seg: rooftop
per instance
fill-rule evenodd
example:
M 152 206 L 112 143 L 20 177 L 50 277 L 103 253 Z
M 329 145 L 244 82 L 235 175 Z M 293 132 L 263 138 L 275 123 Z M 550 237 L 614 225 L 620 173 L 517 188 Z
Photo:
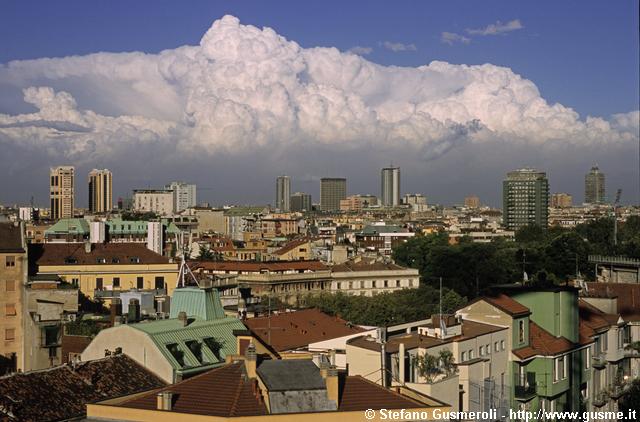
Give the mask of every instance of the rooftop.
M 298 311 L 272 315 L 269 323 L 269 317 L 255 318 L 246 320 L 245 324 L 261 341 L 278 352 L 297 349 L 305 347 L 312 343 L 355 334 L 365 331 L 365 329 L 348 323 L 344 320 L 324 313 L 317 309 L 307 309 Z
M 73 234 L 88 235 L 90 231 L 89 224 L 85 219 L 81 218 L 69 218 L 65 219 L 60 219 L 52 226 L 45 231 L 45 235 L 53 235 L 58 233 L 67 234 Z
M 407 268 L 401 266 L 390 262 L 387 263 L 383 262 L 376 262 L 376 261 L 364 259 L 358 262 L 351 261 L 347 261 L 339 265 L 335 265 L 331 268 L 333 273 L 340 272 L 358 272 L 373 271 L 406 270 Z
M 81 243 L 50 243 L 46 244 L 29 244 L 29 254 L 36 266 L 59 265 L 124 265 L 141 264 L 145 265 L 152 264 L 169 264 L 169 259 L 148 249 L 145 244 L 135 243 L 118 243 L 92 244 L 90 253 L 85 251 L 85 245 Z
M 472 303 L 480 300 L 484 300 L 499 309 L 513 317 L 522 316 L 531 314 L 530 310 L 525 306 L 508 296 L 502 293 L 497 293 L 499 294 L 483 296 L 471 302 Z
M 548 356 L 554 356 L 571 350 L 575 345 L 570 341 L 564 337 L 556 337 L 532 321 L 529 322 L 529 345 L 518 349 L 512 350 L 514 354 L 521 359 L 528 359 L 537 355 Z
M 86 414 L 86 404 L 100 400 L 105 400 L 165 386 L 163 381 L 125 355 L 117 355 L 111 357 L 77 364 L 75 368 L 69 364 L 45 370 L 16 374 L 0 378 L 0 419 L 21 421 L 50 420 L 64 420 L 81 417 Z
M 16 225 L 12 222 L 3 223 L 0 223 L 0 253 L 24 253 L 25 251 L 22 242 L 22 229 L 20 225 Z
M 317 366 L 310 360 L 299 360 L 266 360 L 261 363 L 257 369 L 258 374 L 264 383 L 268 391 L 318 390 L 322 390 L 326 389 L 326 384 L 319 371 Z
M 588 288 L 587 297 L 602 298 L 615 298 L 617 305 L 617 312 L 627 321 L 640 321 L 640 284 L 634 283 L 611 283 L 589 282 L 587 284 Z
M 201 269 L 211 271 L 223 271 L 248 273 L 253 272 L 257 273 L 264 272 L 310 271 L 318 271 L 330 269 L 320 261 L 310 260 L 308 261 L 271 261 L 267 262 L 249 261 L 219 261 L 215 262 L 209 261 L 204 261 L 195 263 L 191 266 L 194 271 Z
M 182 311 L 186 312 L 187 317 L 193 317 L 202 320 L 211 320 L 224 318 L 225 314 L 220 302 L 219 293 L 216 289 L 203 289 L 196 287 L 182 287 L 175 290 L 172 297 L 171 306 L 170 318 L 178 318 L 178 313 Z

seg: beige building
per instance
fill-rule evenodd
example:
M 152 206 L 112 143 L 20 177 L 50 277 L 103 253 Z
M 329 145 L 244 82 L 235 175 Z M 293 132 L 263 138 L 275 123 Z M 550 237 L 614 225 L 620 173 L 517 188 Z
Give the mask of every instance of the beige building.
M 353 195 L 341 200 L 340 201 L 340 211 L 349 211 L 347 212 L 353 211 L 357 212 L 362 210 L 363 206 L 365 206 L 363 199 L 357 195 Z
M 217 233 L 221 234 L 225 232 L 225 221 L 224 210 L 198 207 L 188 208 L 186 212 L 187 215 L 191 215 L 196 217 L 198 224 L 198 230 L 200 234 L 205 233 Z
M 340 208 L 340 201 L 346 198 L 346 178 L 322 178 L 320 184 L 320 206 L 322 211 L 338 211 Z
M 73 166 L 61 166 L 50 169 L 50 199 L 51 219 L 70 218 L 74 217 L 74 187 L 75 171 Z
M 331 267 L 331 274 L 332 278 L 331 289 L 332 292 L 342 292 L 349 295 L 362 295 L 371 296 L 378 293 L 387 292 L 409 288 L 418 288 L 420 283 L 419 271 L 416 269 L 407 268 L 391 263 L 377 262 L 364 259 L 358 261 L 348 261 L 342 264 Z
M 138 212 L 152 212 L 164 216 L 173 214 L 174 204 L 174 198 L 173 191 L 169 190 L 134 190 L 133 201 L 134 210 Z
M 88 176 L 88 190 L 89 212 L 92 213 L 102 213 L 111 211 L 113 206 L 112 179 L 112 172 L 104 168 L 103 170 L 93 169 Z
M 572 196 L 566 193 L 555 193 L 551 195 L 551 207 L 556 208 L 568 208 L 572 207 Z
M 465 207 L 472 208 L 479 208 L 480 206 L 480 200 L 478 196 L 472 195 L 470 196 L 465 197 L 464 202 Z
M 0 223 L 0 375 L 26 369 L 25 358 L 23 351 L 24 337 L 22 326 L 25 313 L 23 287 L 26 282 L 28 267 L 26 244 L 23 226 L 17 223 Z

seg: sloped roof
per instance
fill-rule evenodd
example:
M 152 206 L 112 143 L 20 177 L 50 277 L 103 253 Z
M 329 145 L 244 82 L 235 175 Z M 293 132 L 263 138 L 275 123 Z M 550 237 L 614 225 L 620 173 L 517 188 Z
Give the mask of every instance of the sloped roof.
M 231 417 L 265 415 L 267 414 L 266 406 L 259 395 L 254 394 L 252 382 L 248 379 L 242 362 L 235 362 L 220 367 L 165 388 L 159 391 L 170 391 L 174 393 L 173 412 L 214 416 Z M 120 404 L 121 407 L 151 410 L 156 410 L 157 403 L 156 398 L 158 390 L 148 394 L 142 395 Z
M 326 385 L 325 381 L 320 374 L 319 369 L 311 360 L 265 360 L 258 366 L 257 371 L 261 379 L 269 391 L 319 390 L 326 390 Z
M 617 312 L 627 321 L 640 321 L 640 284 L 636 283 L 612 283 L 591 282 L 587 283 L 588 289 L 587 297 L 606 297 L 615 298 L 617 302 Z
M 82 218 L 68 218 L 66 219 L 61 219 L 59 220 L 45 231 L 45 235 L 50 235 L 58 233 L 71 234 L 79 234 L 88 235 L 90 231 L 88 222 Z
M 170 318 L 177 318 L 180 311 L 185 311 L 188 317 L 193 317 L 202 320 L 213 320 L 225 317 L 224 310 L 220 302 L 219 293 L 215 288 L 203 289 L 196 287 L 182 287 L 174 290 L 171 302 Z
M 245 324 L 264 344 L 268 345 L 278 352 L 306 347 L 312 343 L 359 333 L 365 331 L 364 328 L 354 325 L 348 325 L 345 320 L 326 314 L 317 309 L 307 309 L 294 312 L 281 313 L 270 317 L 270 323 L 268 317 L 256 318 L 246 320 Z
M 29 254 L 37 266 L 58 265 L 98 265 L 98 258 L 104 258 L 106 262 L 102 265 L 132 265 L 165 264 L 169 263 L 169 259 L 150 250 L 144 244 L 136 243 L 116 243 L 92 244 L 91 252 L 85 252 L 85 245 L 81 243 L 49 243 L 45 244 L 33 244 L 29 245 Z M 68 258 L 73 258 L 76 263 L 69 263 Z M 132 258 L 137 258 L 138 262 L 132 262 Z
M 500 293 L 492 296 L 484 296 L 476 300 L 484 300 L 513 317 L 523 316 L 531 314 L 530 309 L 508 296 L 504 294 Z
M 575 345 L 570 341 L 564 337 L 556 337 L 532 321 L 530 321 L 529 328 L 529 345 L 518 349 L 513 350 L 513 353 L 521 359 L 527 359 L 537 355 L 548 356 L 554 356 L 571 350 Z
M 237 272 L 241 271 L 245 273 L 265 271 L 274 272 L 299 271 L 299 270 L 308 271 L 317 271 L 330 269 L 326 265 L 319 261 L 313 260 L 305 261 L 269 261 L 265 262 L 251 261 L 203 261 L 195 263 L 191 267 L 193 271 L 200 269 L 214 271 L 224 271 Z
M 22 229 L 20 225 L 16 225 L 12 222 L 0 223 L 0 253 L 21 253 L 26 252 L 22 243 Z
M 0 419 L 10 421 L 40 421 L 65 420 L 84 416 L 86 412 L 86 404 L 94 401 L 105 400 L 165 386 L 166 383 L 125 355 L 118 355 L 107 358 L 79 363 L 75 369 L 69 365 L 58 366 L 51 369 L 16 374 L 0 378 Z
M 434 402 L 430 405 L 418 401 L 389 389 L 387 389 L 360 376 L 340 376 L 339 404 L 338 411 L 363 411 L 371 408 L 376 409 L 428 408 L 435 406 L 443 406 L 443 403 L 439 403 L 427 396 L 417 393 L 416 396 L 421 396 Z
M 295 249 L 303 245 L 307 244 L 311 242 L 311 239 L 307 238 L 303 238 L 303 239 L 294 240 L 286 244 L 279 249 L 273 252 L 272 254 L 275 255 L 282 255 L 294 250 Z
M 331 268 L 333 273 L 340 272 L 348 272 L 371 271 L 400 270 L 404 270 L 409 269 L 393 263 L 377 262 L 373 260 L 368 260 L 364 259 L 358 262 L 351 261 L 347 261 L 341 264 L 335 265 Z

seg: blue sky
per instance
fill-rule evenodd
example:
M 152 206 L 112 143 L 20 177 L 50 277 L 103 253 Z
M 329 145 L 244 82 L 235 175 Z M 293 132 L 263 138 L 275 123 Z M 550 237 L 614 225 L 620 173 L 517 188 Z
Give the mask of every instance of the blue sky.
M 418 66 L 436 59 L 458 64 L 490 63 L 509 67 L 519 74 L 535 82 L 545 99 L 571 107 L 582 115 L 605 116 L 638 108 L 639 84 L 638 0 L 607 1 L 393 1 L 316 2 L 292 1 L 214 1 L 115 1 L 106 2 L 70 1 L 4 1 L 0 21 L 0 63 L 18 59 L 80 55 L 100 51 L 118 52 L 127 51 L 154 52 L 187 44 L 197 44 L 211 22 L 225 14 L 234 14 L 243 22 L 260 27 L 268 26 L 305 47 L 334 46 L 344 50 L 357 46 L 374 48 L 367 58 L 383 65 Z M 497 21 L 504 23 L 518 18 L 524 28 L 501 35 L 472 37 L 469 44 L 458 43 L 451 45 L 441 42 L 441 32 L 453 32 L 468 36 L 467 29 L 482 28 Z M 379 45 L 385 41 L 416 45 L 416 51 L 392 52 Z

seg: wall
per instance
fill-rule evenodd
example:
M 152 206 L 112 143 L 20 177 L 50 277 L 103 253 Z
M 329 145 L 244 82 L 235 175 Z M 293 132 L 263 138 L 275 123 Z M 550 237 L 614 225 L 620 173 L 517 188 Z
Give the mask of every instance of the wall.
M 381 356 L 380 352 L 357 347 L 347 344 L 346 349 L 348 375 L 359 375 L 375 383 L 381 384 Z
M 8 357 L 15 353 L 16 355 L 16 369 L 24 370 L 25 368 L 23 320 L 27 315 L 23 305 L 24 299 L 24 285 L 26 281 L 27 263 L 27 253 L 2 253 L 0 256 L 0 355 Z M 7 258 L 14 260 L 15 266 L 7 266 Z M 13 330 L 13 339 L 8 339 L 7 335 L 11 333 L 6 330 Z M 13 305 L 15 312 L 6 312 L 10 310 L 6 305 Z

